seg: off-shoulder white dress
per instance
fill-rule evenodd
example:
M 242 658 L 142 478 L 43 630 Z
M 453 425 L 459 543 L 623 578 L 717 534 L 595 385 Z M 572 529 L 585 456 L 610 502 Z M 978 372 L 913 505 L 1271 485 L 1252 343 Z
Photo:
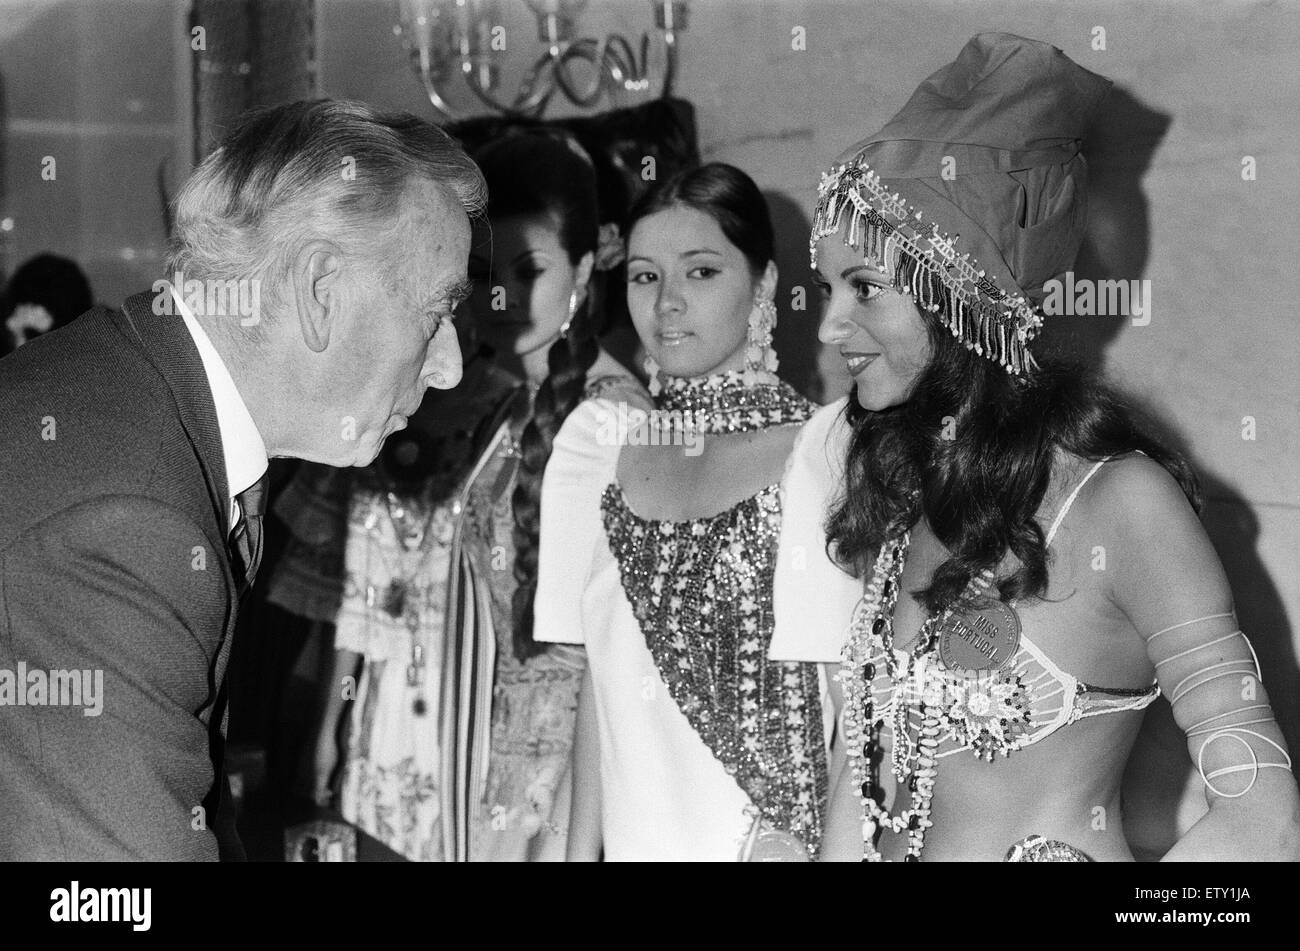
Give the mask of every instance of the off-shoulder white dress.
M 535 636 L 538 640 L 585 645 L 594 688 L 599 735 L 602 832 L 606 860 L 736 861 L 752 823 L 751 798 L 710 748 L 672 697 L 630 604 L 602 516 L 602 499 L 616 488 L 616 469 L 622 445 L 616 438 L 619 407 L 608 400 L 588 400 L 568 418 L 556 438 L 543 485 Z M 859 583 L 835 567 L 826 556 L 822 526 L 827 505 L 838 487 L 828 480 L 828 460 L 844 449 L 825 444 L 832 417 L 815 426 L 825 411 L 803 426 L 778 491 L 764 492 L 778 504 L 780 523 L 772 590 L 757 595 L 776 600 L 777 622 L 773 642 L 801 642 L 795 628 L 833 629 L 840 638 L 860 591 Z M 816 735 L 829 745 L 834 724 L 829 705 L 822 702 Z M 798 605 L 797 612 L 782 611 L 782 603 Z

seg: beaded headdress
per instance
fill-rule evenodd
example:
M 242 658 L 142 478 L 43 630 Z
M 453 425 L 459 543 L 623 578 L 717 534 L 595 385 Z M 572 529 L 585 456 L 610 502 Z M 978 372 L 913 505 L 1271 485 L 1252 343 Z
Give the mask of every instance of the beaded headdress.
M 1017 375 L 1036 369 L 1028 345 L 1042 327 L 1042 286 L 1072 266 L 1086 224 L 1086 163 L 1080 151 L 1084 129 L 1111 82 L 1078 66 L 1052 45 L 1007 34 L 985 33 L 970 39 L 956 60 L 929 76 L 883 130 L 854 147 L 850 158 L 822 176 L 810 240 L 813 267 L 818 241 L 843 229 L 846 244 L 862 252 L 865 264 L 887 275 L 923 309 L 939 314 L 945 326 L 968 347 Z

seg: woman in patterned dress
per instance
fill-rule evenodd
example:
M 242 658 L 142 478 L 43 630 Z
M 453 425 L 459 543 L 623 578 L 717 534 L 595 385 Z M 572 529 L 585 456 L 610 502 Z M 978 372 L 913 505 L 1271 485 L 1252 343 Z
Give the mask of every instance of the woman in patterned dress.
M 535 634 L 540 639 L 586 645 L 589 667 L 580 705 L 568 858 L 576 860 L 660 860 L 807 859 L 819 850 L 827 788 L 826 678 L 815 664 L 768 662 L 775 576 L 794 573 L 811 585 L 829 578 L 844 604 L 842 577 L 820 549 L 789 545 L 784 517 L 807 493 L 792 490 L 786 463 L 814 406 L 777 378 L 771 342 L 776 281 L 772 229 L 763 196 L 750 178 L 730 165 L 709 164 L 674 177 L 639 201 L 631 216 L 627 266 L 629 311 L 652 363 L 654 412 L 639 414 L 608 399 L 589 400 L 575 411 L 556 438 L 543 492 L 542 553 Z
M 483 335 L 496 350 L 498 363 L 527 381 L 527 395 L 502 437 L 494 476 L 479 482 L 497 487 L 491 507 L 485 505 L 476 556 L 490 584 L 496 655 L 487 777 L 472 838 L 471 857 L 478 860 L 556 860 L 564 858 L 569 802 L 569 777 L 578 689 L 585 666 L 585 652 L 573 646 L 536 643 L 532 635 L 542 477 L 555 434 L 577 404 L 600 392 L 640 403 L 645 399 L 640 383 L 597 344 L 599 296 L 589 290 L 599 244 L 595 170 L 589 158 L 571 138 L 559 133 L 532 131 L 512 135 L 480 150 L 475 157 L 489 185 L 490 246 L 480 244 L 471 252 L 470 273 L 476 287 L 471 301 Z

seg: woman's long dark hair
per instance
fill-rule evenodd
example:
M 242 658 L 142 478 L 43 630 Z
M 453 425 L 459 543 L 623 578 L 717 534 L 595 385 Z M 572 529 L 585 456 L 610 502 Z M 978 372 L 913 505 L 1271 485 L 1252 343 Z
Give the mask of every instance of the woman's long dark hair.
M 512 500 L 515 554 L 514 575 L 517 585 L 513 596 L 514 648 L 520 662 L 545 651 L 532 637 L 537 576 L 542 478 L 558 428 L 584 398 L 587 374 L 599 355 L 593 289 L 589 289 L 585 305 L 577 311 L 567 334 L 552 344 L 547 354 L 548 374 L 536 394 L 532 414 L 521 435 L 521 461 Z M 559 132 L 527 131 L 491 143 L 474 156 L 489 186 L 489 218 L 547 215 L 555 222 L 561 244 L 573 265 L 597 248 L 598 222 L 595 170 L 578 145 Z
M 625 232 L 628 236 L 637 222 L 653 214 L 678 206 L 686 206 L 709 215 L 716 221 L 727 240 L 743 253 L 755 277 L 760 276 L 774 255 L 774 236 L 766 201 L 754 181 L 740 169 L 724 163 L 709 163 L 681 171 L 643 194 L 629 212 Z
M 865 410 L 851 395 L 846 415 L 854 430 L 846 468 L 846 496 L 827 520 L 828 550 L 841 565 L 860 577 L 869 571 L 877 551 L 886 540 L 924 518 L 951 556 L 936 569 L 927 586 L 913 593 L 932 613 L 959 601 L 970 579 L 985 569 L 995 569 L 1010 550 L 1020 567 L 997 583 L 1002 600 L 1042 595 L 1048 584 L 1046 537 L 1035 518 L 1049 484 L 1056 447 L 1089 460 L 1140 450 L 1166 469 L 1177 481 L 1196 511 L 1200 510 L 1199 484 L 1184 456 L 1160 443 L 1129 405 L 1092 372 L 1062 361 L 1046 360 L 1027 379 L 1017 380 L 994 362 L 965 348 L 938 319 L 944 315 L 924 313 L 933 353 L 906 403 L 880 411 Z

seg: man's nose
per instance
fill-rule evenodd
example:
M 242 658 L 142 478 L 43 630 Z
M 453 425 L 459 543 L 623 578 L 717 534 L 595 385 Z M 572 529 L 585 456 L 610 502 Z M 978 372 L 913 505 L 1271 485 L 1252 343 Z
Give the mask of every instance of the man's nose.
M 422 378 L 427 388 L 450 389 L 460 382 L 463 371 L 463 359 L 458 337 L 455 329 L 449 321 L 439 327 L 428 347 Z

